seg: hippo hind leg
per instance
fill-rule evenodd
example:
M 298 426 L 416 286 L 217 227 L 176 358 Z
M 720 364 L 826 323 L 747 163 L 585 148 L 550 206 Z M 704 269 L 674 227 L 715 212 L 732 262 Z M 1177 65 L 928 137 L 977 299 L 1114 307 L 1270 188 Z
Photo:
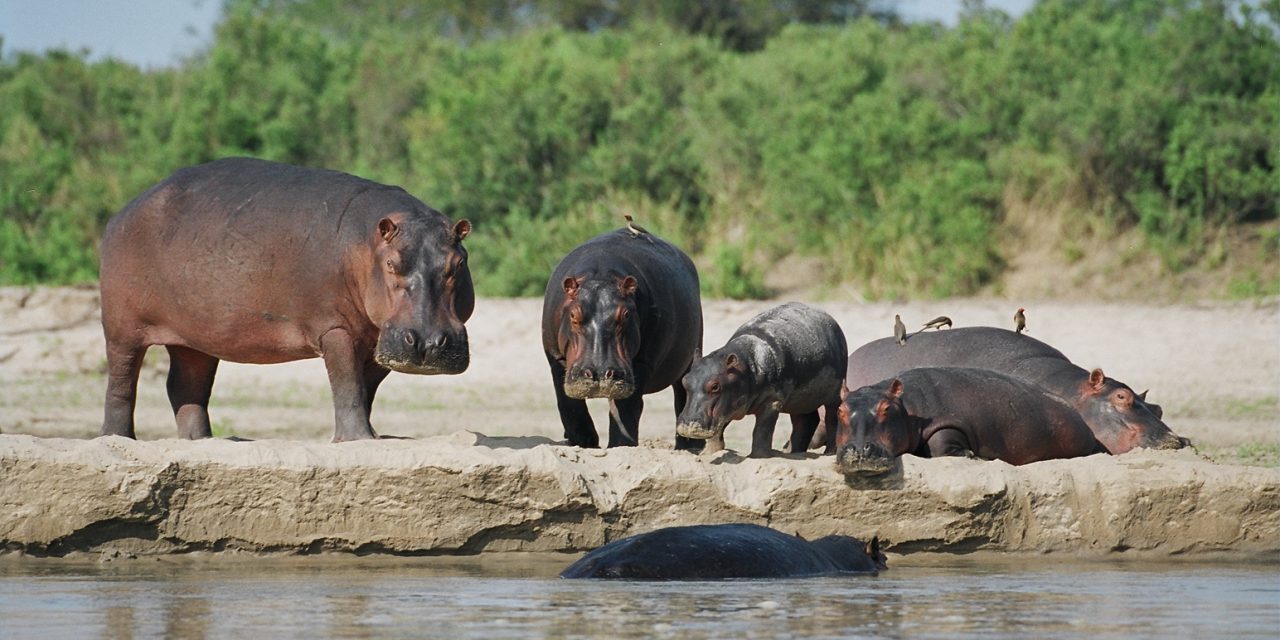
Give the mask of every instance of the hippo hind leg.
M 137 344 L 123 344 L 113 340 L 108 334 L 107 355 L 108 380 L 104 408 L 104 419 L 101 429 L 100 436 L 114 435 L 135 438 L 134 415 L 138 379 L 147 345 Z
M 170 359 L 170 368 L 166 385 L 169 399 L 177 424 L 179 437 L 185 439 L 198 439 L 212 437 L 208 405 L 219 359 L 195 350 L 180 346 L 166 346 Z
M 820 420 L 819 412 L 815 411 L 801 414 L 790 414 L 792 428 L 789 448 L 789 452 L 804 454 L 808 448 L 818 428 Z

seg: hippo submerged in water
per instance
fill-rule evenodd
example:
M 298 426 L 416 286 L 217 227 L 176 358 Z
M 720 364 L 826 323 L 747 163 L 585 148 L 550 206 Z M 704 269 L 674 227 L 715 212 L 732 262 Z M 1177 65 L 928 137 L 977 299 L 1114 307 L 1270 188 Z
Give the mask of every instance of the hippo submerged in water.
M 1171 449 L 1187 446 L 1190 442 L 1174 434 L 1161 420 L 1162 412 L 1159 406 L 1145 402 L 1145 393 L 1137 394 L 1125 384 L 1105 376 L 1101 369 L 1086 370 L 1072 363 L 1058 350 L 1029 336 L 994 327 L 971 327 L 912 335 L 901 347 L 891 338 L 875 340 L 855 350 L 848 358 L 846 386 L 851 389 L 874 384 L 916 367 L 968 367 L 993 370 L 1034 385 L 1066 401 L 1074 407 L 1102 444 L 1114 455 L 1139 447 Z
M 844 473 L 874 475 L 891 471 L 895 458 L 909 452 L 922 457 L 971 456 L 992 460 L 997 459 L 1016 465 L 1043 460 L 1084 456 L 1107 452 L 1071 405 L 1032 385 L 989 370 L 961 368 L 919 368 L 905 371 L 888 380 L 847 392 L 839 411 L 839 425 L 836 436 L 837 466 Z
M 377 388 L 390 370 L 419 374 L 457 374 L 468 368 L 469 352 L 465 323 L 474 309 L 474 292 L 462 241 L 472 229 L 466 219 L 455 223 L 400 189 L 337 172 L 298 167 L 246 158 L 231 158 L 180 170 L 131 202 L 107 224 L 101 248 L 101 305 L 107 352 L 108 383 L 102 434 L 134 437 L 135 389 L 146 348 L 163 344 L 171 355 L 167 389 L 182 438 L 210 437 L 208 402 L 219 360 L 263 364 L 322 357 L 329 374 L 335 409 L 335 442 L 376 437 L 368 418 Z
M 728 423 L 751 414 L 756 415 L 751 457 L 770 457 L 775 425 L 780 413 L 790 414 L 792 423 L 791 451 L 805 451 L 816 430 L 819 420 L 818 408 L 825 407 L 829 430 L 834 430 L 847 351 L 846 339 L 836 321 L 824 312 L 800 303 L 787 303 L 759 314 L 740 327 L 725 345 L 695 362 L 682 381 L 689 398 L 678 419 L 677 433 L 686 437 L 723 440 L 723 432 Z
M 554 269 L 545 292 L 542 322 L 542 338 L 566 439 L 572 446 L 599 447 L 599 438 L 584 401 L 589 398 L 608 398 L 610 405 L 609 447 L 638 445 L 638 430 L 644 395 L 673 387 L 676 415 L 683 409 L 687 397 L 679 382 L 700 350 L 703 328 L 698 275 L 691 259 L 676 247 L 633 224 L 625 228 L 606 232 L 573 249 Z M 699 449 L 703 443 L 677 436 L 677 449 Z
M 879 547 L 878 537 L 866 543 L 848 536 L 834 535 L 810 541 L 755 524 L 719 524 L 670 527 L 617 540 L 592 551 L 560 573 L 561 578 L 583 578 L 649 580 L 714 580 L 736 578 L 793 578 L 845 574 L 873 574 L 886 569 L 886 559 Z

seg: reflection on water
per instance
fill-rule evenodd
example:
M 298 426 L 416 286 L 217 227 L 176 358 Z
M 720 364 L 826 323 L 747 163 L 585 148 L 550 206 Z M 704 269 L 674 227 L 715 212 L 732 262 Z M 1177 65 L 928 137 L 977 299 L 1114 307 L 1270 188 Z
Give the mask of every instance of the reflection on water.
M 1280 628 L 1280 566 L 1228 564 L 1028 563 L 958 561 L 951 566 L 900 566 L 875 577 L 686 583 L 625 583 L 558 580 L 553 575 L 573 557 L 516 557 L 508 559 L 388 559 L 138 560 L 100 565 L 54 560 L 0 560 L 0 637 L 217 638 L 408 636 L 479 638 L 575 637 L 873 637 L 882 636 L 951 637 L 1032 636 L 1036 637 L 1123 636 L 1274 637 Z

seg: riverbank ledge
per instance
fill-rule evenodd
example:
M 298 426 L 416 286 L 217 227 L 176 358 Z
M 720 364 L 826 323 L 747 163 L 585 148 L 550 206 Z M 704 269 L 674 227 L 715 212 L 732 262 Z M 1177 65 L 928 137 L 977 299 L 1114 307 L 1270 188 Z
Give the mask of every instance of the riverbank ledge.
M 460 554 L 502 551 L 585 551 L 622 536 L 671 525 L 749 521 L 812 538 L 833 533 L 881 537 L 893 553 L 998 551 L 1071 554 L 1161 556 L 1234 552 L 1266 555 L 1280 550 L 1280 469 L 1215 464 L 1190 451 L 1150 451 L 1012 466 L 1000 462 L 904 457 L 899 473 L 874 483 L 852 483 L 834 469 L 831 457 L 745 459 L 726 451 L 709 458 L 653 447 L 593 451 L 557 445 L 543 437 L 491 438 L 468 431 L 434 438 L 329 444 L 288 441 L 135 441 L 119 437 L 79 440 L 0 434 L 0 548 L 10 553 L 57 557 L 78 551 L 144 555 L 229 550 L 257 553 Z

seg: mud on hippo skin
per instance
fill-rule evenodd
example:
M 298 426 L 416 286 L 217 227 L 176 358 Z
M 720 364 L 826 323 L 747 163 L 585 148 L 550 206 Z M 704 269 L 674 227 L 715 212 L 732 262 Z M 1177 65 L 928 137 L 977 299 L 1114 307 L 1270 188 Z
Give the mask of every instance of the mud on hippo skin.
M 962 327 L 943 332 L 916 333 L 901 347 L 891 338 L 878 339 L 862 346 L 849 355 L 845 384 L 852 389 L 876 383 L 910 369 L 921 367 L 968 367 L 993 370 L 1038 386 L 1073 405 L 1101 442 L 1115 455 L 1138 447 L 1173 449 L 1188 446 L 1191 442 L 1174 434 L 1162 420 L 1162 408 L 1145 400 L 1145 393 L 1137 395 L 1125 384 L 1106 377 L 1099 368 L 1089 371 L 1074 364 L 1058 350 L 1027 335 L 996 327 Z
M 824 408 L 833 431 L 842 382 L 847 342 L 837 322 L 823 311 L 795 302 L 775 307 L 757 315 L 737 329 L 726 345 L 697 360 L 681 381 L 689 399 L 678 417 L 677 432 L 685 437 L 722 440 L 727 425 L 748 415 L 756 415 L 751 457 L 771 456 L 774 430 L 780 413 L 790 414 L 792 423 L 791 451 L 805 451 L 818 425 L 820 408 Z

